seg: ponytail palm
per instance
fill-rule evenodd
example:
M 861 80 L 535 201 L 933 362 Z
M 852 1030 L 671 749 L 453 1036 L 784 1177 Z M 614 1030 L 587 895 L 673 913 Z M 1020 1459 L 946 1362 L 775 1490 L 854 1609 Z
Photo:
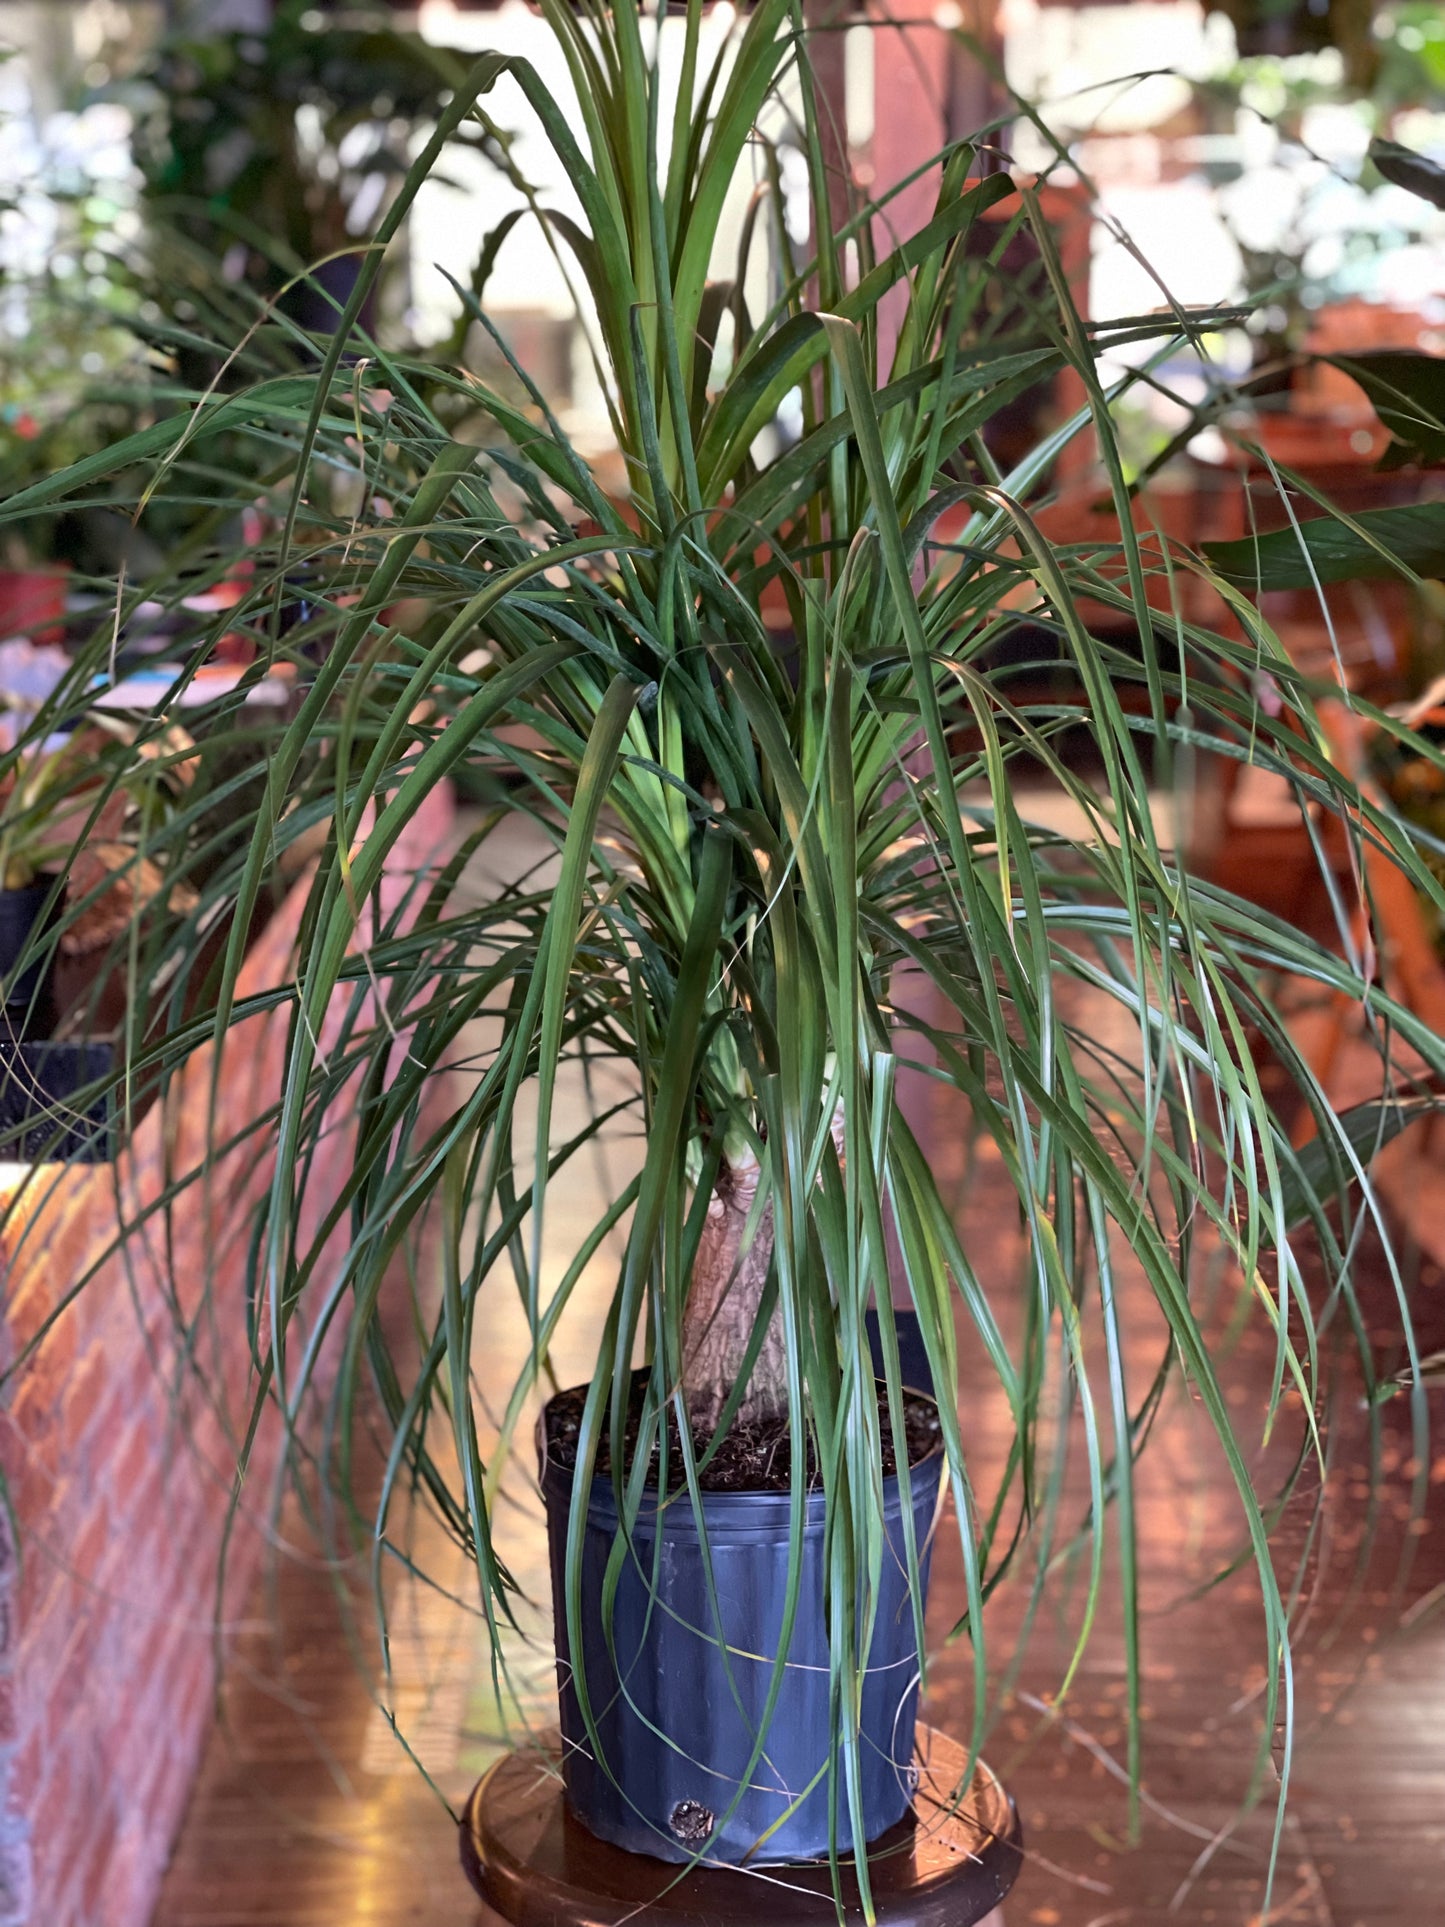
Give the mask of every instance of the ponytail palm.
M 578 1439 L 573 1555 L 586 1491 L 605 1445 L 625 1520 L 641 1505 L 652 1446 L 696 1503 L 708 1458 L 737 1418 L 785 1417 L 809 1441 L 826 1492 L 837 1738 L 853 1799 L 858 1684 L 871 1635 L 868 1601 L 886 1551 L 880 1503 L 883 1427 L 907 1464 L 894 1304 L 915 1311 L 937 1385 L 957 1383 L 959 1325 L 975 1334 L 1017 1434 L 1000 1490 L 977 1494 L 969 1438 L 950 1397 L 940 1419 L 967 1591 L 956 1630 L 973 1644 L 975 1744 L 990 1713 L 984 1603 L 1021 1533 L 1055 1547 L 1078 1527 L 1040 1450 L 1049 1438 L 1078 1440 L 1088 1490 L 1085 1640 L 1111 1534 L 1118 1543 L 1137 1768 L 1139 1646 L 1132 1468 L 1160 1390 L 1126 1372 L 1115 1267 L 1131 1251 L 1230 1468 L 1265 1604 L 1271 1732 L 1288 1658 L 1288 1616 L 1243 1438 L 1222 1393 L 1191 1289 L 1199 1250 L 1224 1247 L 1279 1338 L 1267 1431 L 1287 1387 L 1314 1399 L 1316 1322 L 1293 1241 L 1317 1239 L 1349 1294 L 1343 1241 L 1324 1205 L 1355 1178 L 1391 1122 L 1389 1107 L 1340 1118 L 1271 1002 L 1271 984 L 1293 973 L 1355 1001 L 1440 1073 L 1445 1049 L 1352 955 L 1322 946 L 1189 874 L 1155 829 L 1150 780 L 1167 793 L 1202 751 L 1285 776 L 1302 808 L 1388 854 L 1438 904 L 1441 889 L 1410 839 L 1332 764 L 1310 691 L 1267 626 L 1236 592 L 1220 588 L 1228 633 L 1190 618 L 1173 590 L 1202 564 L 1139 544 L 1098 363 L 1105 348 L 1156 337 L 1160 359 L 1207 317 L 1176 315 L 1088 327 L 1057 272 L 1048 313 L 1021 309 L 1000 329 L 985 298 L 1004 246 L 1022 223 L 1055 266 L 1036 206 L 964 146 L 940 155 L 927 223 L 895 243 L 886 205 L 837 214 L 799 11 L 789 0 L 759 0 L 711 68 L 701 60 L 701 8 L 687 7 L 676 111 L 665 113 L 653 20 L 632 5 L 544 8 L 581 103 L 577 129 L 524 61 L 481 60 L 447 111 L 485 119 L 493 86 L 508 71 L 560 158 L 582 219 L 550 213 L 533 197 L 578 287 L 628 493 L 614 500 L 595 479 L 535 389 L 515 404 L 454 369 L 365 346 L 342 329 L 318 371 L 205 401 L 160 484 L 178 489 L 210 423 L 267 443 L 294 478 L 281 539 L 250 604 L 262 625 L 302 545 L 331 572 L 316 623 L 327 642 L 296 717 L 270 742 L 250 847 L 209 886 L 226 891 L 233 928 L 208 1027 L 237 1015 L 233 990 L 245 929 L 277 846 L 328 822 L 287 1000 L 293 1016 L 274 1179 L 253 1250 L 264 1395 L 298 1412 L 324 1336 L 345 1346 L 333 1465 L 348 1467 L 369 1369 L 393 1441 L 374 1530 L 384 1546 L 393 1509 L 410 1483 L 475 1556 L 480 1603 L 496 1640 L 515 1591 L 493 1531 L 501 1468 L 587 1266 L 615 1233 L 622 1250 Z M 1031 1279 L 1022 1341 L 1007 1340 L 998 1281 L 977 1274 L 900 1098 L 900 1078 L 922 1069 L 993 1142 L 1019 1210 Z M 423 797 L 466 773 L 486 806 L 466 849 L 414 894 L 412 922 L 371 914 L 388 854 Z M 560 1278 L 542 1262 L 548 1206 L 598 1141 L 630 1119 L 644 1144 L 635 1175 L 617 1186 Z M 1087 426 L 1097 435 L 1123 546 L 1103 538 L 1060 548 L 1038 524 L 1059 446 Z M 1066 367 L 1084 378 L 1082 416 L 1000 475 L 984 431 L 1005 404 Z M 425 1232 L 440 1241 L 444 1284 L 415 1360 L 384 1338 L 379 1311 L 398 1256 Z M 482 1448 L 471 1372 L 484 1370 L 493 1308 L 519 1297 L 530 1337 L 526 1362 Z M 992 646 L 1023 619 L 1064 648 L 1080 693 L 1077 707 L 1037 700 L 1037 683 L 1001 675 Z M 465 862 L 521 813 L 554 851 L 550 868 L 477 902 Z M 357 1093 L 356 1149 L 345 1193 L 305 1214 L 308 1164 L 333 1098 Z M 1112 1005 L 1136 1041 L 1123 1072 L 1072 1018 L 1074 984 Z M 815 246 L 800 259 L 788 239 L 777 144 L 805 157 Z M 388 519 L 326 519 L 324 477 L 346 463 L 390 504 Z M 1030 822 L 1017 785 L 1024 766 L 1075 805 L 1072 836 Z M 580 1119 L 558 1101 L 559 1079 L 606 1070 L 621 1096 Z M 739 179 L 757 187 L 727 268 L 718 259 Z M 623 1448 L 636 1367 L 645 1365 L 640 1450 Z M 1298 1097 L 1282 1108 L 1260 1084 L 1267 1047 Z M 1087 731 L 1097 777 L 1078 775 L 1061 732 Z M 1137 651 L 1096 634 L 1099 612 L 1134 623 Z M 448 127 L 423 156 L 389 217 L 392 229 L 413 197 Z M 877 1306 L 887 1399 L 880 1400 L 865 1314 Z M 794 1519 L 801 1521 L 809 1455 L 790 1455 Z M 1298 1098 L 1314 1113 L 1315 1143 L 1292 1148 Z M 487 329 L 486 266 L 464 300 Z M 182 1033 L 136 1045 L 168 1066 Z M 348 1225 L 340 1270 L 323 1262 L 327 1236 Z M 801 400 L 801 432 L 774 432 L 790 397 Z

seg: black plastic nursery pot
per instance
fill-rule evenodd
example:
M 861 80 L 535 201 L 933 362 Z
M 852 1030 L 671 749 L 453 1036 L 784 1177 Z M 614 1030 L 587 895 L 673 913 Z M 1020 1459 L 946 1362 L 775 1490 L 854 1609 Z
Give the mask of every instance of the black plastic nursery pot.
M 15 968 L 31 939 L 39 936 L 42 917 L 57 879 L 47 874 L 20 888 L 0 889 L 0 985 L 3 989 L 5 1041 L 30 1042 L 48 1038 L 56 1025 L 57 1013 L 53 986 L 54 957 L 34 954 L 19 972 Z M 58 893 L 48 915 L 52 922 L 59 917 L 64 900 Z
M 113 1107 L 109 1094 L 95 1095 L 94 1087 L 114 1071 L 114 1050 L 109 1043 L 74 1041 L 13 1041 L 0 1037 L 0 1160 L 31 1164 L 39 1162 L 98 1163 L 113 1159 L 117 1148 Z
M 562 1600 L 573 1472 L 544 1454 L 542 1472 L 553 1586 L 565 1787 L 568 1806 L 593 1834 L 617 1847 L 675 1862 L 788 1862 L 826 1857 L 830 1834 L 829 1636 L 824 1604 L 824 1494 L 817 1490 L 807 1499 L 798 1608 L 781 1686 L 762 1754 L 741 1794 L 773 1677 L 787 1593 L 790 1502 L 787 1492 L 703 1492 L 704 1544 L 688 1493 L 646 1495 L 621 1566 L 608 1627 L 604 1605 L 604 1581 L 619 1531 L 611 1476 L 593 1478 L 581 1563 L 582 1673 L 600 1744 L 600 1762 L 580 1712 Z M 919 1662 L 905 1563 L 904 1506 L 911 1508 L 925 1587 L 943 1459 L 940 1447 L 906 1472 L 884 1480 L 885 1545 L 875 1628 L 862 1695 L 860 1772 L 865 1839 L 873 1841 L 902 1819 L 912 1799 Z M 838 1851 L 853 1851 L 842 1761 L 837 1771 Z

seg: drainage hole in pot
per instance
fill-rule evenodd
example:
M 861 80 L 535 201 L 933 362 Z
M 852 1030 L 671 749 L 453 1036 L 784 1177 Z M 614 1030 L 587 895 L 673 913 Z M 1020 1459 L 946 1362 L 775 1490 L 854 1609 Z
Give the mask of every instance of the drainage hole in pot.
M 669 1828 L 680 1843 L 696 1846 L 706 1840 L 713 1829 L 715 1816 L 712 1811 L 698 1801 L 687 1799 L 676 1803 L 669 1818 Z

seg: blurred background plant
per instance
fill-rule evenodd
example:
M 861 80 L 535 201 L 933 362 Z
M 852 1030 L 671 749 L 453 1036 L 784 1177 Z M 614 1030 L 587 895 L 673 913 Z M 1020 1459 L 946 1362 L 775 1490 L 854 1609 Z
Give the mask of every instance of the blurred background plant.
M 3 47 L 0 63 L 0 486 L 7 494 L 120 438 L 136 421 L 136 387 L 149 376 L 146 351 L 135 329 L 143 298 L 132 282 L 126 256 L 139 242 L 138 178 L 130 156 L 128 118 L 120 107 L 97 102 L 81 109 L 71 104 L 71 79 L 64 67 L 48 69 L 33 46 L 28 60 Z M 47 517 L 7 535 L 3 560 L 10 571 L 71 559 L 76 534 L 69 518 Z M 53 34 L 42 51 L 57 52 Z
M 1249 4 L 1057 7 L 1010 0 L 1002 66 L 1019 97 L 1048 104 L 1015 123 L 1009 137 L 1016 162 L 1057 178 L 1087 181 L 1096 215 L 1089 280 L 1091 314 L 1126 312 L 1159 303 L 1164 287 L 1183 302 L 1227 286 L 1252 314 L 1210 341 L 1202 366 L 1165 371 L 1170 394 L 1142 388 L 1130 400 L 1129 451 L 1142 468 L 1190 424 L 1181 402 L 1227 401 L 1245 384 L 1255 405 L 1286 408 L 1302 352 L 1375 341 L 1404 346 L 1445 323 L 1439 268 L 1445 215 L 1380 177 L 1367 158 L 1372 140 L 1386 135 L 1425 153 L 1445 150 L 1445 15 L 1418 0 L 1380 7 Z
M 0 207 L 0 489 L 8 495 L 186 407 L 197 389 L 233 386 L 308 364 L 355 280 L 364 245 L 413 146 L 460 69 L 448 51 L 392 24 L 387 9 L 352 10 L 341 23 L 293 0 L 282 0 L 265 28 L 206 31 L 206 9 L 187 7 L 158 35 L 151 8 L 66 8 L 47 21 L 28 8 L 0 8 L 0 31 L 24 28 L 24 53 L 12 47 L 0 72 L 0 175 L 9 184 Z M 277 479 L 244 436 L 211 447 L 205 467 L 183 464 L 194 490 L 168 490 L 133 513 L 143 480 L 107 481 L 107 493 L 127 510 L 108 511 L 103 497 L 61 514 L 40 514 L 7 534 L 4 561 L 13 571 L 72 567 L 80 577 L 148 577 L 179 540 L 200 536 L 197 564 L 238 542 L 238 484 L 249 477 L 260 494 Z M 405 328 L 405 257 L 398 251 L 394 276 L 380 281 L 361 323 Z M 27 628 L 31 598 L 8 630 Z
M 435 118 L 442 93 L 456 84 L 464 68 L 442 47 L 391 24 L 385 8 L 350 10 L 343 19 L 328 16 L 306 0 L 279 0 L 268 26 L 217 33 L 184 21 L 97 95 L 127 107 L 134 127 L 132 147 L 151 250 L 163 249 L 169 267 L 175 242 L 184 243 L 185 302 L 200 313 L 217 296 L 211 280 L 218 265 L 222 287 L 276 301 L 304 328 L 325 331 L 354 282 L 363 247 L 408 163 L 413 141 Z M 234 347 L 235 331 L 220 338 Z
M 1254 394 L 1289 386 L 1293 357 L 1306 347 L 1318 313 L 1332 303 L 1376 295 L 1395 280 L 1402 263 L 1389 258 L 1440 238 L 1440 213 L 1381 177 L 1368 158 L 1369 142 L 1408 115 L 1426 117 L 1445 106 L 1445 17 L 1436 6 L 1412 4 L 1382 12 L 1347 1 L 1314 15 L 1307 7 L 1279 8 L 1257 32 L 1239 32 L 1240 6 L 1224 10 L 1236 16 L 1237 56 L 1220 74 L 1200 84 L 1199 95 L 1209 135 L 1236 141 L 1238 153 L 1213 167 L 1220 217 L 1239 252 L 1243 291 L 1257 309 L 1249 327 L 1254 349 Z

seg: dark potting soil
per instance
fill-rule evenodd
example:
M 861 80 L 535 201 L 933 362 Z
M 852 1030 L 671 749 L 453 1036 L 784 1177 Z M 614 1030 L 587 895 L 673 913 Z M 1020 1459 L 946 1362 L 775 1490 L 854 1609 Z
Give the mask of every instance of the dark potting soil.
M 787 1415 L 772 1421 L 733 1427 L 703 1467 L 698 1480 L 702 1490 L 712 1492 L 787 1492 L 791 1482 L 792 1440 Z M 583 1386 L 565 1391 L 551 1399 L 545 1413 L 548 1458 L 564 1470 L 574 1469 L 587 1389 Z M 910 1466 L 920 1463 L 940 1445 L 941 1429 L 936 1404 L 918 1393 L 905 1393 L 904 1426 Z M 632 1469 L 647 1381 L 645 1371 L 635 1374 L 625 1433 L 625 1469 Z M 897 1470 L 887 1394 L 881 1383 L 878 1388 L 883 1475 L 894 1476 Z M 668 1488 L 675 1491 L 685 1484 L 675 1411 L 668 1409 Z M 610 1430 L 605 1424 L 596 1460 L 596 1474 L 610 1476 L 612 1465 Z M 820 1483 L 815 1440 L 808 1436 L 806 1481 L 810 1487 Z M 693 1448 L 700 1464 L 712 1443 L 709 1436 L 694 1433 Z M 654 1444 L 649 1483 L 657 1484 L 660 1452 Z

